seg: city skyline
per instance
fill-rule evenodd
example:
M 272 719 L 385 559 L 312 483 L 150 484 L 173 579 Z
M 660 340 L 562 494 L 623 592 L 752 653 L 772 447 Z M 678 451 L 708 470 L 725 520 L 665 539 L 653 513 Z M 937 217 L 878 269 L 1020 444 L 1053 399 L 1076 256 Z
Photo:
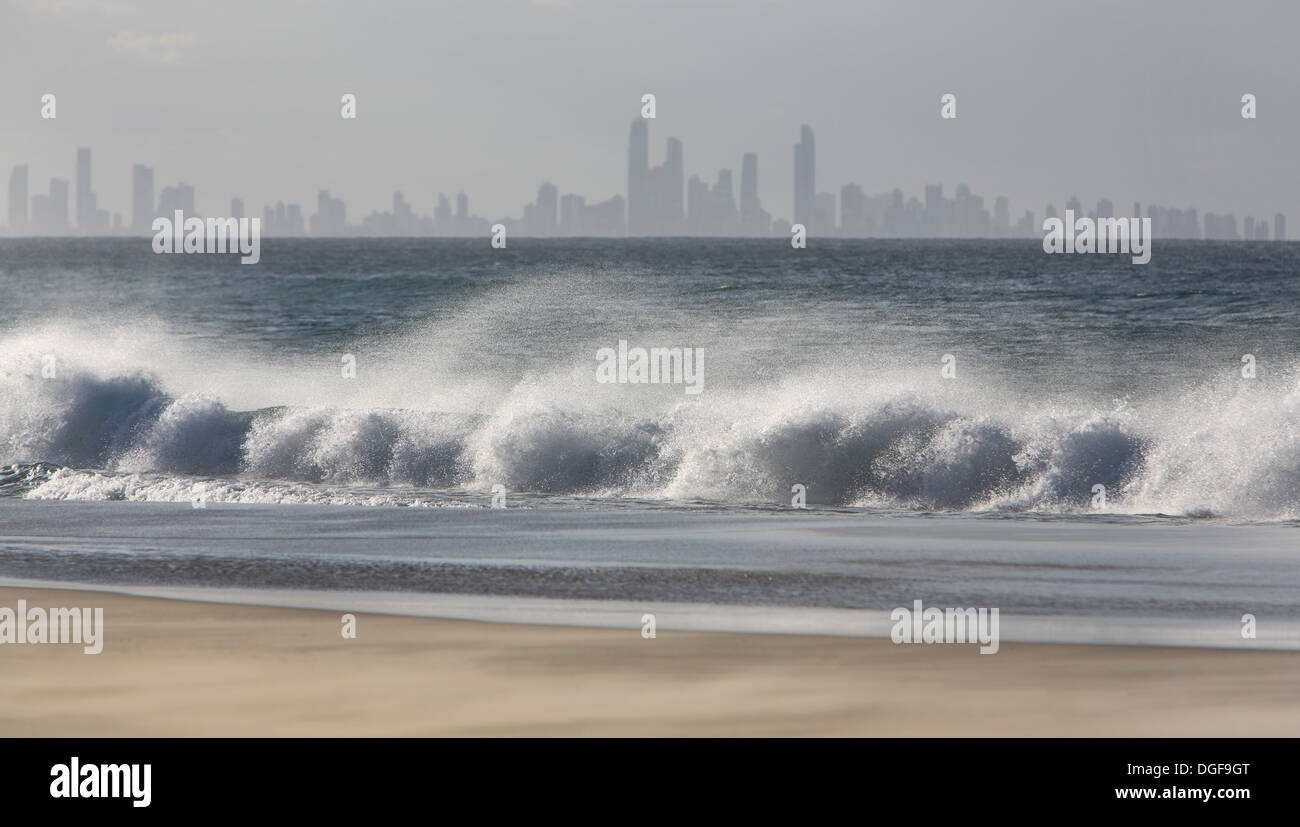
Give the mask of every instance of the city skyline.
M 663 163 L 650 166 L 650 118 L 634 118 L 629 131 L 626 192 L 589 205 L 584 195 L 563 192 L 549 180 L 539 186 L 536 200 L 523 205 L 520 215 L 489 219 L 470 213 L 468 194 L 457 192 L 454 213 L 446 193 L 439 193 L 437 206 L 427 213 L 417 212 L 400 190 L 393 192 L 391 210 L 373 211 L 359 221 L 348 222 L 346 202 L 326 189 L 317 190 L 316 212 L 308 216 L 298 202 L 279 200 L 261 209 L 262 231 L 265 236 L 426 236 L 467 237 L 487 235 L 498 222 L 516 237 L 771 237 L 788 235 L 794 222 L 803 225 L 811 237 L 882 238 L 1041 238 L 1041 215 L 1028 208 L 1013 218 L 1009 198 L 997 194 L 991 208 L 963 182 L 949 199 L 943 195 L 943 184 L 924 184 L 924 201 L 897 188 L 870 196 L 857 182 L 846 182 L 835 192 L 817 192 L 815 131 L 804 123 L 794 144 L 793 221 L 767 212 L 759 192 L 759 160 L 757 152 L 743 153 L 738 202 L 731 168 L 719 169 L 712 185 L 695 173 L 686 178 L 683 140 L 667 136 Z M 94 186 L 92 147 L 77 147 L 75 159 L 75 202 L 70 203 L 68 180 L 52 176 L 47 193 L 33 192 L 29 164 L 15 164 L 8 179 L 6 235 L 65 236 L 150 235 L 153 217 L 171 217 L 176 210 L 198 217 L 195 187 L 183 182 L 161 188 L 155 204 L 155 168 L 139 163 L 132 164 L 130 210 L 111 211 L 101 206 Z M 1206 212 L 1202 223 L 1198 207 L 1178 208 L 1148 205 L 1154 237 L 1223 240 L 1286 240 L 1284 213 L 1241 216 L 1240 230 L 1234 213 Z M 1093 218 L 1118 217 L 1113 201 L 1102 196 L 1091 211 L 1072 193 L 1062 209 Z M 246 214 L 244 198 L 231 196 L 228 217 L 243 218 Z M 1043 206 L 1042 219 L 1059 215 L 1054 201 Z M 1132 217 L 1143 217 L 1141 202 L 1134 202 Z
M 594 203 L 625 192 L 627 123 L 648 92 L 658 99 L 650 155 L 660 165 L 665 134 L 684 139 L 686 168 L 711 185 L 725 167 L 739 186 L 743 153 L 757 153 L 763 206 L 773 215 L 794 219 L 792 145 L 802 122 L 815 126 L 818 192 L 856 181 L 867 195 L 901 189 L 923 201 L 922 185 L 942 181 L 948 198 L 962 182 L 987 201 L 1006 196 L 1016 215 L 1070 198 L 1168 204 L 1242 216 L 1300 212 L 1300 196 L 1287 182 L 1300 179 L 1294 136 L 1300 133 L 1299 57 L 1288 41 L 1300 7 L 1268 1 L 1237 5 L 1159 0 L 1114 9 L 1125 23 L 1117 28 L 1109 16 L 1012 0 L 988 9 L 945 0 L 923 5 L 838 1 L 711 3 L 628 1 L 619 15 L 602 14 L 590 0 L 509 0 L 496 4 L 391 2 L 383 14 L 364 17 L 332 0 L 312 4 L 310 42 L 297 35 L 303 24 L 294 7 L 231 0 L 222 16 L 160 2 L 0 0 L 6 30 L 24 33 L 0 50 L 1 162 L 29 162 L 33 191 L 46 192 L 49 177 L 65 178 L 75 199 L 75 149 L 93 146 L 98 204 L 128 216 L 132 163 L 152 166 L 159 186 L 183 181 L 195 188 L 200 211 L 225 214 L 233 194 L 255 213 L 281 199 L 311 213 L 320 188 L 346 200 L 351 221 L 390 209 L 394 189 L 421 215 L 435 209 L 438 193 L 469 193 L 474 213 L 489 218 L 517 214 L 545 179 Z M 1241 118 L 1241 97 L 1248 92 L 1258 99 L 1258 118 Z M 357 119 L 340 118 L 340 97 L 356 94 Z M 57 95 L 58 119 L 41 118 L 41 98 Z M 941 119 L 941 95 L 955 94 L 957 118 Z M 246 19 L 257 19 L 259 37 L 250 38 Z

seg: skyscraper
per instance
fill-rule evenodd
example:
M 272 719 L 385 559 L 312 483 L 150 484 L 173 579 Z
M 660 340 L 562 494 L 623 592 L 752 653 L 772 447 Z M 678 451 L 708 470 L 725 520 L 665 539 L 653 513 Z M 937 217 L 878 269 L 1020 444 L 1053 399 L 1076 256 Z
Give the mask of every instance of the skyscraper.
M 83 235 L 96 234 L 106 231 L 109 227 L 110 217 L 107 211 L 98 209 L 96 195 L 92 190 L 91 167 L 91 150 L 87 148 L 79 148 L 77 152 L 76 207 L 77 230 Z
M 752 152 L 744 154 L 742 162 L 740 202 L 741 224 L 747 235 L 751 234 L 756 217 L 760 207 L 757 192 L 757 154 Z
M 654 219 L 654 232 L 661 235 L 673 235 L 681 232 L 681 224 L 684 218 L 684 155 L 682 142 L 674 137 L 668 137 L 666 144 L 666 158 L 664 164 L 651 171 L 655 180 Z
M 91 149 L 82 147 L 77 149 L 76 176 L 76 219 L 78 228 L 83 231 L 87 230 L 90 226 L 94 209 L 91 191 Z
M 286 215 L 287 229 L 284 234 L 291 235 L 302 235 L 305 231 L 305 224 L 300 205 L 292 203 L 287 206 Z
M 536 212 L 536 224 L 535 231 L 538 236 L 545 237 L 553 237 L 556 233 L 558 222 L 558 188 L 550 182 L 545 182 L 539 188 Z
M 13 169 L 9 178 L 8 197 L 8 224 L 10 234 L 16 235 L 27 230 L 28 226 L 28 201 L 29 175 L 27 165 L 16 165 Z
M 1009 200 L 1004 196 L 998 196 L 995 200 L 993 220 L 993 236 L 999 238 L 1007 237 L 1011 234 Z
M 160 195 L 156 216 L 171 218 L 176 210 L 182 210 L 185 218 L 197 217 L 195 206 L 195 195 L 193 186 L 184 183 L 180 183 L 174 187 L 164 187 Z
M 816 224 L 815 151 L 814 135 L 809 125 L 801 125 L 801 138 L 794 148 L 794 221 L 810 229 Z
M 744 235 L 759 236 L 770 234 L 771 216 L 762 206 L 757 190 L 758 184 L 757 155 L 751 152 L 743 156 L 741 183 L 740 218 Z
M 565 194 L 560 199 L 560 209 L 559 230 L 562 235 L 571 236 L 577 236 L 585 234 L 586 229 L 584 225 L 585 201 L 584 197 L 574 194 Z
M 629 235 L 645 235 L 648 229 L 649 207 L 648 179 L 649 173 L 649 145 L 648 126 L 644 118 L 638 117 L 632 123 L 629 140 L 628 167 L 628 190 L 627 219 Z
M 866 236 L 869 230 L 867 218 L 865 193 L 857 183 L 850 183 L 841 187 L 840 194 L 841 226 L 842 234 L 847 237 L 861 237 Z
M 712 232 L 722 236 L 735 234 L 739 225 L 739 215 L 734 198 L 731 170 L 724 169 L 719 171 L 717 181 L 710 193 L 712 202 L 713 220 Z
M 942 184 L 925 185 L 924 190 L 925 198 L 923 218 L 926 233 L 934 238 L 945 237 L 949 234 L 953 209 L 951 203 L 942 196 Z
M 150 233 L 153 220 L 156 216 L 154 212 L 154 182 L 153 169 L 137 163 L 133 166 L 132 177 L 132 187 L 133 195 L 131 228 L 136 233 Z
M 1286 241 L 1286 219 L 1284 214 L 1278 213 L 1274 217 L 1274 232 L 1273 236 L 1276 241 Z
M 1098 201 L 1095 210 L 1095 218 L 1099 221 L 1103 219 L 1109 219 L 1114 217 L 1114 206 L 1112 201 L 1103 198 Z M 1109 230 L 1098 223 L 1096 230 L 1096 240 L 1098 244 L 1109 243 Z
M 709 187 L 697 175 L 692 175 L 687 183 L 687 221 L 691 235 L 707 235 L 709 231 L 709 217 L 708 213 Z
M 681 232 L 684 209 L 684 157 L 682 143 L 678 138 L 669 137 L 666 142 L 666 157 L 663 164 L 648 168 L 648 154 L 641 185 L 641 208 L 637 235 L 673 235 Z
M 435 208 L 434 213 L 434 220 L 437 233 L 444 236 L 453 234 L 452 219 L 452 215 L 449 199 L 441 192 L 438 197 L 438 204 Z
M 37 194 L 32 197 L 31 226 L 35 235 L 51 235 L 66 234 L 69 229 L 68 196 L 68 182 L 62 179 L 51 179 L 48 195 Z
M 50 179 L 49 199 L 52 221 L 52 226 L 56 229 L 66 232 L 70 228 L 69 217 L 69 189 L 68 182 L 63 179 Z
M 310 230 L 313 235 L 342 235 L 346 229 L 346 211 L 344 202 L 340 199 L 332 197 L 328 191 L 323 190 L 318 193 L 318 202 L 317 211 L 310 219 Z

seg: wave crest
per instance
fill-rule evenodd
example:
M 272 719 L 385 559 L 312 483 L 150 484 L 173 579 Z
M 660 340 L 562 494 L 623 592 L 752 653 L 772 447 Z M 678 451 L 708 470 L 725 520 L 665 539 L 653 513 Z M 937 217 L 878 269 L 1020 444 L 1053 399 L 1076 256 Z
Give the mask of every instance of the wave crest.
M 457 413 L 379 408 L 283 407 L 234 412 L 206 393 L 172 396 L 145 373 L 108 375 L 64 369 L 56 380 L 11 370 L 0 373 L 0 464 L 0 493 L 91 497 L 168 496 L 159 486 L 75 483 L 49 470 L 59 466 L 134 474 L 196 475 L 336 486 L 409 486 L 419 488 L 488 488 L 498 483 L 513 491 L 560 495 L 649 497 L 729 503 L 789 503 L 793 484 L 806 485 L 808 504 L 948 510 L 1082 511 L 1091 507 L 1094 485 L 1105 485 L 1110 510 L 1145 513 L 1204 514 L 1260 519 L 1295 519 L 1300 512 L 1300 391 L 1258 385 L 1210 385 L 1165 405 L 1105 412 L 1026 407 L 880 387 L 856 395 L 840 381 L 824 392 L 782 387 L 762 393 L 726 393 L 629 410 L 630 391 L 621 398 L 582 392 L 575 379 L 533 378 L 500 397 L 486 413 Z M 560 387 L 539 391 L 549 380 Z

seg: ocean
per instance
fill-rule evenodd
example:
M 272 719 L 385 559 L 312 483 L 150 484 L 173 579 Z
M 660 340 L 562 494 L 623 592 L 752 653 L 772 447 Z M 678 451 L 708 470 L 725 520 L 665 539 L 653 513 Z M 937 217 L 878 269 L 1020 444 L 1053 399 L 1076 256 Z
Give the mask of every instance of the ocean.
M 888 636 L 890 610 L 914 605 L 998 608 L 1003 639 L 1300 649 L 1300 244 L 1156 241 L 1150 264 L 1134 266 L 1127 256 L 1044 254 L 1040 240 L 813 240 L 801 251 L 778 239 L 511 239 L 503 250 L 482 239 L 270 239 L 253 267 L 225 255 L 153 255 L 148 239 L 0 239 L 0 583 L 46 583 L 204 599 L 514 621 L 640 627 L 651 612 L 660 630 L 695 628 Z M 682 347 L 698 356 L 697 382 L 597 382 L 598 351 Z M 1258 633 L 1241 635 L 1247 613 Z

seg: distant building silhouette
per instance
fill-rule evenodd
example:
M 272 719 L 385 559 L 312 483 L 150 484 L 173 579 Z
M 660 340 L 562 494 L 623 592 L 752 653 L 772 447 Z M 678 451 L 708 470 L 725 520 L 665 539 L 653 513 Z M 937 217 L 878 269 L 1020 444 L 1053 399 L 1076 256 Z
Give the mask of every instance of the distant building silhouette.
M 562 235 L 571 236 L 585 235 L 582 219 L 585 208 L 585 198 L 575 194 L 566 194 L 560 198 L 560 205 L 559 230 Z
M 432 218 L 416 215 L 399 190 L 392 195 L 392 212 L 373 212 L 362 220 L 361 230 L 364 235 L 397 236 L 407 237 L 434 234 L 435 228 Z M 286 209 L 286 221 L 289 213 Z
M 1035 223 L 1035 212 L 1027 210 L 1017 222 L 1013 232 L 1015 237 L 1020 237 L 1020 238 L 1036 236 L 1041 230 L 1040 226 Z
M 794 146 L 794 223 L 803 224 L 811 233 L 817 225 L 816 214 L 815 153 L 815 140 L 811 127 L 805 124 L 800 127 L 800 141 Z
M 740 202 L 740 222 L 742 234 L 748 236 L 765 236 L 770 232 L 771 216 L 762 206 L 758 193 L 758 161 L 756 153 L 750 152 L 743 155 L 742 164 Z
M 861 187 L 855 183 L 850 183 L 841 187 L 840 194 L 840 204 L 841 218 L 840 231 L 845 237 L 858 238 L 870 235 L 872 230 L 872 223 L 867 211 L 867 200 Z
M 1208 240 L 1234 240 L 1238 239 L 1235 216 L 1230 215 L 1217 215 L 1213 213 L 1206 213 L 1204 220 L 1204 237 Z
M 666 154 L 664 164 L 651 168 L 649 164 L 649 131 L 646 119 L 638 118 L 633 121 L 629 141 L 628 169 L 627 234 L 637 236 L 661 236 L 683 234 L 686 210 L 683 142 L 673 136 L 666 139 Z
M 94 207 L 91 189 L 91 153 L 89 148 L 78 148 L 76 159 L 76 214 L 78 230 L 85 230 L 89 228 Z
M 1004 196 L 998 196 L 995 200 L 994 204 L 993 221 L 991 235 L 995 238 L 1007 238 L 1011 232 L 1011 225 L 1009 200 Z
M 31 222 L 35 235 L 51 235 L 66 234 L 71 228 L 69 221 L 69 193 L 68 182 L 63 179 L 51 178 L 47 195 L 36 195 L 32 197 L 31 208 Z
M 1069 211 L 1073 211 L 1076 220 L 1084 215 L 1081 203 L 1077 197 L 1078 196 L 1071 196 L 1066 202 L 1065 210 Z
M 545 237 L 554 236 L 558 226 L 558 188 L 550 182 L 545 182 L 539 188 L 537 202 L 535 235 Z
M 535 201 L 524 206 L 522 218 L 497 218 L 514 234 L 541 236 L 788 236 L 791 223 L 803 223 L 812 235 L 848 237 L 942 237 L 965 238 L 1041 237 L 1042 229 L 1029 209 L 1013 222 L 1009 198 L 998 195 L 990 208 L 965 184 L 958 185 L 953 198 L 944 198 L 942 184 L 925 184 L 923 201 L 897 188 L 871 196 L 852 181 L 829 192 L 817 192 L 815 134 L 803 123 L 794 151 L 794 221 L 770 216 L 760 201 L 757 154 L 749 151 L 742 156 L 738 193 L 731 169 L 721 169 L 712 185 L 699 175 L 686 175 L 682 140 L 668 136 L 663 164 L 650 166 L 649 120 L 637 117 L 629 132 L 627 198 L 617 194 L 595 205 L 577 193 L 563 193 L 551 182 L 542 183 Z M 31 194 L 27 165 L 14 165 L 8 181 L 8 232 L 47 235 L 151 232 L 153 219 L 180 210 L 188 217 L 197 217 L 194 190 L 186 183 L 164 188 L 155 201 L 154 169 L 138 163 L 131 170 L 131 209 L 125 218 L 100 207 L 93 186 L 92 149 L 80 146 L 76 152 L 75 201 L 70 204 L 68 181 L 53 177 L 48 193 Z M 391 211 L 373 212 L 349 228 L 344 200 L 319 190 L 316 211 L 307 222 L 300 205 L 281 201 L 264 209 L 262 232 L 268 235 L 344 235 L 352 232 L 386 236 L 486 236 L 493 222 L 470 213 L 468 195 L 461 191 L 452 199 L 440 193 L 431 216 L 417 214 L 400 192 L 394 193 Z M 1153 235 L 1160 239 L 1285 240 L 1285 215 L 1246 216 L 1240 236 L 1234 216 L 1206 212 L 1202 223 L 1197 210 L 1147 205 Z M 1087 215 L 1095 219 L 1115 218 L 1113 201 L 1102 197 Z M 1078 197 L 1072 195 L 1065 204 L 1078 218 L 1085 217 Z M 231 216 L 244 217 L 244 202 L 232 198 Z M 1134 202 L 1132 216 L 1142 217 L 1142 203 Z M 1049 203 L 1044 215 L 1058 218 L 1057 209 Z
M 719 170 L 717 181 L 710 191 L 711 216 L 709 235 L 722 236 L 736 235 L 740 229 L 740 217 L 734 196 L 731 169 Z
M 584 197 L 573 194 L 566 194 L 560 198 L 560 217 L 558 233 L 564 236 L 620 236 L 625 234 L 625 198 L 617 195 L 612 198 L 594 205 L 587 205 Z
M 132 171 L 132 215 L 131 228 L 133 232 L 142 233 L 151 233 L 152 222 L 156 216 L 154 209 L 154 173 L 152 168 L 139 164 L 134 164 Z
M 8 224 L 10 233 L 16 235 L 24 233 L 28 230 L 28 204 L 29 174 L 28 165 L 14 165 L 9 178 L 8 189 Z
M 649 170 L 649 139 L 646 119 L 639 117 L 632 121 L 629 139 L 627 195 L 627 219 L 629 235 L 646 235 L 650 228 Z
M 692 175 L 686 184 L 686 219 L 692 234 L 697 235 L 707 234 L 703 228 L 707 227 L 708 217 L 709 187 L 698 176 Z
M 97 207 L 97 195 L 92 191 L 91 168 L 91 149 L 80 147 L 77 151 L 76 206 L 77 229 L 83 235 L 101 234 L 107 231 L 110 225 L 108 212 Z
M 1151 227 L 1151 234 L 1154 239 L 1197 239 L 1201 237 L 1200 223 L 1196 209 L 1181 210 L 1176 208 L 1166 208 L 1151 204 L 1148 208 Z M 1235 218 L 1234 220 L 1234 237 L 1235 235 Z
M 952 235 L 952 227 L 955 211 L 953 202 L 949 201 L 942 196 L 942 184 L 924 186 L 923 222 L 924 233 L 932 237 L 948 237 Z
M 682 141 L 670 136 L 666 141 L 666 155 L 664 164 L 650 168 L 647 181 L 648 209 L 648 228 L 646 234 L 659 236 L 678 235 L 683 232 L 684 206 L 684 166 Z
M 967 184 L 962 184 L 957 187 L 955 203 L 955 212 L 957 227 L 956 236 L 965 238 L 982 237 L 988 237 L 991 223 L 989 214 L 983 205 L 983 198 L 973 194 Z
M 186 218 L 197 215 L 195 204 L 195 192 L 193 187 L 184 183 L 180 183 L 173 187 L 164 187 L 160 195 L 156 216 L 172 219 L 175 210 L 181 210 Z
M 345 204 L 341 199 L 333 198 L 328 191 L 323 190 L 318 193 L 317 206 L 317 211 L 310 219 L 310 230 L 313 235 L 343 235 L 346 231 L 346 211 Z

